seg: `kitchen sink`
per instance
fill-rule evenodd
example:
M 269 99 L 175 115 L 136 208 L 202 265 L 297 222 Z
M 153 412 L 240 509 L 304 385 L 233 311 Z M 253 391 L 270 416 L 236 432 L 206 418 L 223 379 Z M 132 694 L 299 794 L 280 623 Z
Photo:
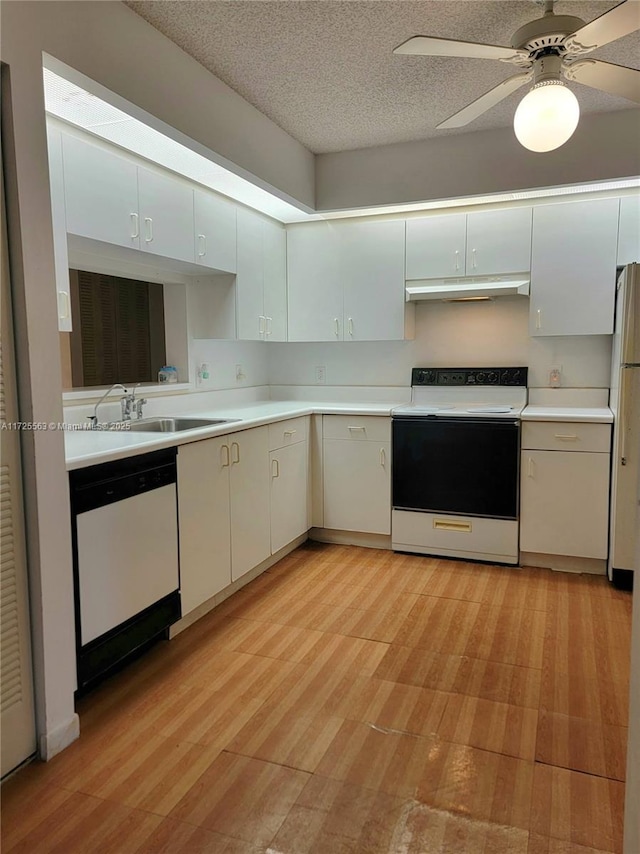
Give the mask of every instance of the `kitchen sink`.
M 128 430 L 135 432 L 147 432 L 170 433 L 199 428 L 210 427 L 235 421 L 239 419 L 219 418 L 201 418 L 184 416 L 186 417 L 151 417 L 129 422 Z

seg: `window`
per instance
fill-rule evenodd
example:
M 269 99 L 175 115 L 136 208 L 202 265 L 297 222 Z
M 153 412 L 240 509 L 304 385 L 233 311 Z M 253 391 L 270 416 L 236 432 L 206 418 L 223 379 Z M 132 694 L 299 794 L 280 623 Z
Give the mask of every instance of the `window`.
M 69 342 L 72 387 L 102 386 L 118 382 L 125 384 L 144 382 L 156 382 L 158 372 L 165 363 L 165 339 L 163 285 L 80 270 L 70 270 L 70 282 L 73 328 Z

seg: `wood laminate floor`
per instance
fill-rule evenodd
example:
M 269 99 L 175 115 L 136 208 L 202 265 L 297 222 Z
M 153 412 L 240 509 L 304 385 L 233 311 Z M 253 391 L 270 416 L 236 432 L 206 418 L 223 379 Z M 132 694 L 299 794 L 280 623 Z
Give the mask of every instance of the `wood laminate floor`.
M 621 851 L 627 722 L 631 597 L 610 587 L 604 578 L 464 563 L 353 547 L 307 543 L 171 642 L 163 642 L 80 702 L 81 739 L 48 764 L 32 763 L 2 787 L 2 851 L 35 854 L 385 854 L 588 854 Z

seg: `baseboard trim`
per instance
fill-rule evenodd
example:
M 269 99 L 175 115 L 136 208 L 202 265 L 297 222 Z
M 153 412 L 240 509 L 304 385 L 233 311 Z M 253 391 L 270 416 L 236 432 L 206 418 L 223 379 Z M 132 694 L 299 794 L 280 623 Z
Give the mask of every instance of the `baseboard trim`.
M 553 570 L 583 574 L 606 575 L 606 560 L 581 557 L 549 554 L 521 552 L 519 562 L 521 566 L 548 568 Z
M 80 737 L 80 723 L 78 714 L 74 713 L 70 719 L 49 732 L 40 735 L 39 740 L 39 758 L 44 761 L 49 761 Z
M 309 539 L 319 542 L 339 544 L 342 545 L 355 545 L 370 548 L 378 548 L 391 550 L 391 536 L 381 534 L 356 532 L 333 529 L 319 528 L 310 528 L 309 535 Z

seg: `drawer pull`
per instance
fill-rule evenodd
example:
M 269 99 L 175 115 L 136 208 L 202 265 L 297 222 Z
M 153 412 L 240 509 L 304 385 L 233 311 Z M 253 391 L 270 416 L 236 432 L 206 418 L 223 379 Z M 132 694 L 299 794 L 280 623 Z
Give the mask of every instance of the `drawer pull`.
M 139 215 L 133 211 L 130 215 L 132 232 L 130 236 L 132 240 L 133 239 L 139 238 L 140 234 L 139 227 Z
M 295 435 L 297 432 L 296 428 L 291 430 L 288 430 L 284 431 L 284 436 L 290 436 L 288 437 Z
M 278 478 L 279 476 L 279 462 L 275 457 L 272 461 L 272 478 Z
M 221 460 L 221 466 L 222 468 L 230 466 L 230 457 L 229 446 L 226 444 L 222 445 L 220 450 Z
M 555 433 L 555 438 L 562 440 L 569 441 L 576 441 L 578 438 L 577 434 L 559 434 Z
M 446 530 L 450 531 L 470 533 L 472 532 L 472 522 L 460 522 L 438 519 L 433 519 L 433 525 L 434 529 Z
M 238 442 L 233 442 L 231 445 L 232 458 L 231 460 L 232 464 L 240 463 L 240 448 Z
M 367 429 L 363 426 L 348 426 L 348 430 L 351 431 L 360 431 L 365 432 L 366 430 Z
M 534 477 L 534 462 L 533 460 L 530 456 L 528 459 L 528 468 L 527 477 L 532 478 Z
M 200 259 L 206 255 L 206 236 L 203 234 L 198 234 L 198 252 L 197 254 Z
M 386 456 L 385 449 L 381 447 L 380 452 L 380 465 L 384 468 L 386 464 Z

